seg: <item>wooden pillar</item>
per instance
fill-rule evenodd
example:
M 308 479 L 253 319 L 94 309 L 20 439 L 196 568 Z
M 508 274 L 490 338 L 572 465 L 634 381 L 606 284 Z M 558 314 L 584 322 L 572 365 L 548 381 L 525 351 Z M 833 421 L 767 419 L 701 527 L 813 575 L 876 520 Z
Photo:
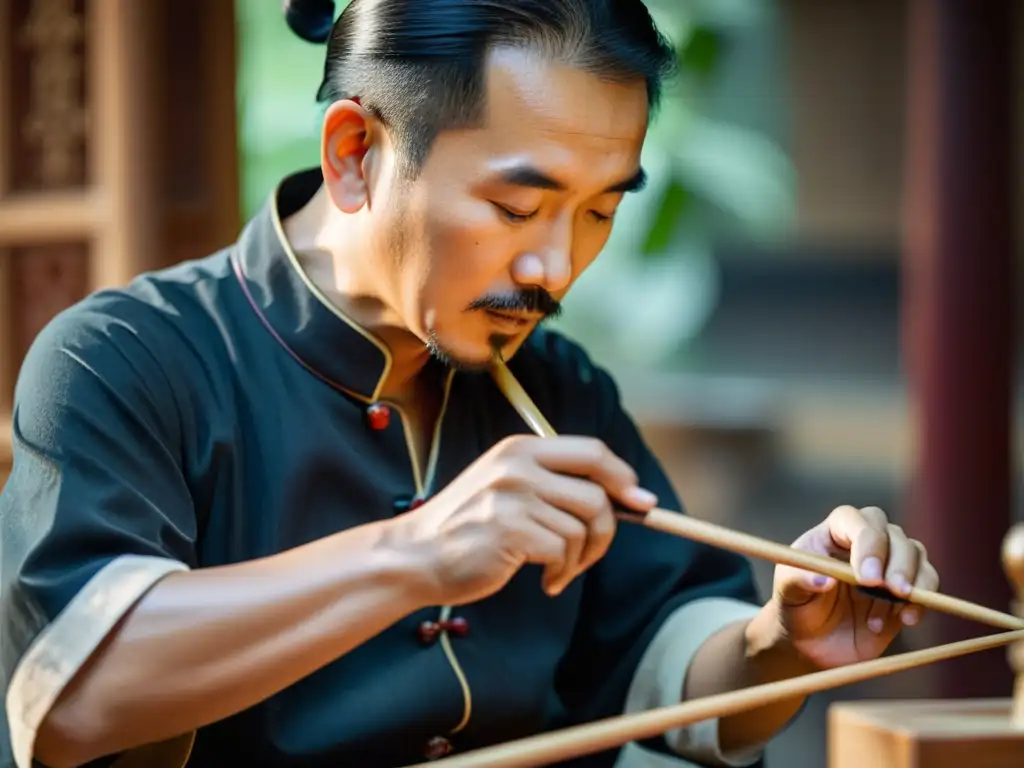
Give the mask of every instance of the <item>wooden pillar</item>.
M 211 253 L 233 241 L 240 225 L 235 110 L 234 0 L 0 0 L 0 486 L 10 466 L 11 407 L 14 384 L 24 355 L 37 333 L 53 316 L 97 289 L 121 285 L 140 273 Z
M 916 469 L 907 524 L 914 535 L 924 541 L 943 577 L 942 591 L 1005 610 L 1012 597 L 998 557 L 1010 519 L 1013 494 L 1012 474 L 1014 275 L 1012 61 L 1013 4 L 1008 0 L 911 0 L 910 7 L 910 63 L 904 326 L 915 431 Z M 1005 651 L 994 651 L 935 666 L 935 696 L 953 698 L 1009 695 L 1011 682 Z M 950 642 L 989 630 L 944 616 L 929 617 L 929 642 Z
M 90 148 L 96 184 L 102 195 L 101 225 L 95 233 L 94 246 L 98 253 L 90 262 L 90 290 L 123 285 L 139 272 L 149 267 L 150 255 L 156 242 L 158 205 L 160 197 L 155 158 L 159 148 L 156 142 L 157 112 L 151 84 L 158 70 L 154 54 L 159 33 L 153 21 L 159 4 L 134 0 L 91 0 L 90 15 L 92 109 L 96 126 Z

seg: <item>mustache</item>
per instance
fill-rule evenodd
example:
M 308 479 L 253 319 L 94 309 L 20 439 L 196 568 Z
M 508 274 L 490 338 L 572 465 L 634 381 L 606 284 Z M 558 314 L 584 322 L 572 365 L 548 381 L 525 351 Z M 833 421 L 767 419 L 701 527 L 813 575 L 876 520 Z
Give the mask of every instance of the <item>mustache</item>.
M 470 304 L 469 311 L 490 310 L 500 312 L 526 312 L 534 314 L 539 314 L 547 318 L 551 318 L 559 316 L 563 310 L 561 304 L 542 288 L 529 288 L 506 294 L 492 294 L 479 298 Z

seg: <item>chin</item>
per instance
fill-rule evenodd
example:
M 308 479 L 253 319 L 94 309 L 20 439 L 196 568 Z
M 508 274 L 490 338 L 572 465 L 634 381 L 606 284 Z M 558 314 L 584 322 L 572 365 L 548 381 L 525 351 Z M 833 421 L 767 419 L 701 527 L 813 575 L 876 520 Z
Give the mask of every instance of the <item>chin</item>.
M 468 372 L 479 372 L 487 370 L 491 364 L 496 348 L 505 359 L 510 358 L 522 343 L 522 339 L 518 337 L 511 338 L 504 335 L 495 335 L 476 341 L 469 342 L 464 339 L 450 340 L 442 334 L 432 331 L 428 335 L 427 347 L 433 357 L 449 367 Z
M 471 344 L 448 342 L 442 337 L 432 333 L 428 337 L 427 347 L 432 357 L 448 367 L 467 372 L 476 372 L 485 371 L 490 365 L 492 358 L 492 349 L 486 344 Z

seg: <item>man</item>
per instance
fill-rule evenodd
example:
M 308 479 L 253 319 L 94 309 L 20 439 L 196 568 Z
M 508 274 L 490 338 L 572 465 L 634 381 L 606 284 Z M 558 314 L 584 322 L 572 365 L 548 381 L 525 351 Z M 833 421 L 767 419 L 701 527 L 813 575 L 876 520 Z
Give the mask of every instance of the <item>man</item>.
M 621 197 L 641 185 L 640 147 L 672 56 L 639 0 L 354 0 L 331 29 L 323 3 L 293 5 L 287 18 L 303 34 L 329 29 L 320 167 L 286 179 L 234 245 L 222 252 L 91 297 L 54 320 L 38 337 L 23 366 L 16 396 L 13 473 L 2 495 L 4 678 L 12 764 L 190 766 L 401 766 L 566 725 L 694 698 L 880 655 L 916 608 L 873 601 L 846 586 L 780 567 L 770 599 L 759 601 L 747 562 L 728 553 L 625 523 L 615 528 L 612 506 L 682 508 L 622 407 L 612 380 L 569 340 L 538 327 L 604 246 Z M 582 761 L 593 766 L 750 765 L 803 704 L 795 700 L 671 733 Z M 843 506 L 799 539 L 796 546 L 850 560 L 867 585 L 937 587 L 924 551 L 878 510 Z M 495 347 L 562 436 L 534 438 L 486 373 Z

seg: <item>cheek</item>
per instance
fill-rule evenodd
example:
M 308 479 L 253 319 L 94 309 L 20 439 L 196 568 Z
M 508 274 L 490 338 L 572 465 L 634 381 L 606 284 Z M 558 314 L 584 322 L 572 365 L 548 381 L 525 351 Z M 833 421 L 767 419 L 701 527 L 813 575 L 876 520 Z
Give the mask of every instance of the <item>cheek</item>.
M 431 209 L 427 218 L 428 247 L 432 287 L 430 292 L 443 304 L 449 304 L 448 296 L 459 298 L 467 296 L 470 301 L 495 288 L 506 287 L 510 280 L 510 271 L 514 246 L 506 229 L 496 223 L 494 215 L 478 202 L 461 204 L 439 205 Z

